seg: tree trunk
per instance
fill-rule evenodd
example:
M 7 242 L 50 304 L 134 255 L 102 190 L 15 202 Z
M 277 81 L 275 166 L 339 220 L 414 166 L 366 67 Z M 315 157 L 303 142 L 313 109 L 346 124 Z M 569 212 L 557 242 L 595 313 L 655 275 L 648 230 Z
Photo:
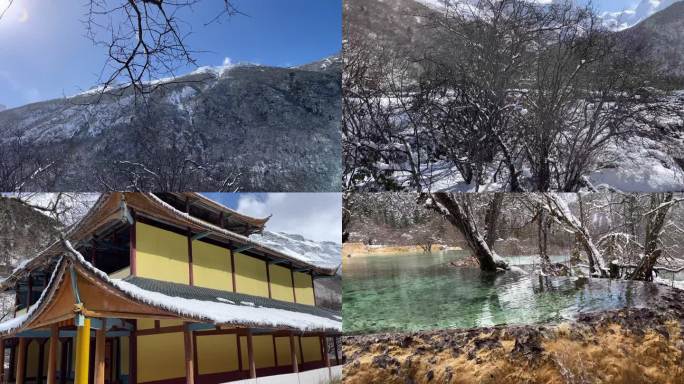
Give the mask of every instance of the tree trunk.
M 508 264 L 491 250 L 484 238 L 479 231 L 472 213 L 469 201 L 470 196 L 466 194 L 459 196 L 452 194 L 442 192 L 431 194 L 432 202 L 427 205 L 429 208 L 433 209 L 442 215 L 461 232 L 479 264 L 482 271 L 494 272 L 498 269 L 509 269 Z
M 597 272 L 602 276 L 607 276 L 608 272 L 605 262 L 602 255 L 598 250 L 594 243 L 589 233 L 582 223 L 572 214 L 567 204 L 558 194 L 552 193 L 542 193 L 544 208 L 548 210 L 549 214 L 574 232 L 578 241 L 584 249 L 589 261 L 590 269 L 593 274 Z
M 644 255 L 638 264 L 637 268 L 627 277 L 631 279 L 651 281 L 653 278 L 653 268 L 661 255 L 662 251 L 659 246 L 660 235 L 665 224 L 665 220 L 672 205 L 674 194 L 670 193 L 661 194 L 655 193 L 651 195 L 650 206 L 651 211 L 647 214 L 648 220 L 646 226 L 646 230 L 644 246 Z
M 504 195 L 503 193 L 494 193 L 493 198 L 488 205 L 485 219 L 486 231 L 485 236 L 485 240 L 490 249 L 494 250 L 494 242 L 496 241 L 498 229 L 499 218 L 500 218 Z
M 542 261 L 542 268 L 544 268 L 549 265 L 550 265 L 550 261 L 547 250 L 548 238 L 547 234 L 548 232 L 548 222 L 545 210 L 541 208 L 538 215 L 538 244 L 540 257 Z

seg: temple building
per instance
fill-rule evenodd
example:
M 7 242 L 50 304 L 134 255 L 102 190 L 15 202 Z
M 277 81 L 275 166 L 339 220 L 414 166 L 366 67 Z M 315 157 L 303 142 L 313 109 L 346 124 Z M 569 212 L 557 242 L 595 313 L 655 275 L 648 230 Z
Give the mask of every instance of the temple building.
M 102 195 L 89 212 L 59 240 L 15 269 L 0 285 L 5 294 L 15 292 L 15 309 L 0 325 L 0 367 L 2 382 L 63 384 L 68 383 L 176 384 L 185 383 L 326 383 L 341 376 L 342 357 L 338 338 L 342 327 L 340 313 L 317 305 L 314 280 L 335 277 L 336 269 L 316 266 L 288 250 L 257 242 L 249 236 L 262 231 L 267 220 L 246 216 L 195 193 L 130 193 L 111 192 Z

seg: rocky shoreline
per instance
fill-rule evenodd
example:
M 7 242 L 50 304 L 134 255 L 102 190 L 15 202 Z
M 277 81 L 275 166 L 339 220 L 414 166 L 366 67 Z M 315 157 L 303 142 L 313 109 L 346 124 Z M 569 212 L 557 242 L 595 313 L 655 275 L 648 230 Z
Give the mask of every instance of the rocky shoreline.
M 649 308 L 628 308 L 611 311 L 580 314 L 575 321 L 557 324 L 511 326 L 506 325 L 483 328 L 439 330 L 410 333 L 396 333 L 348 336 L 343 340 L 343 348 L 347 361 L 344 371 L 345 383 L 353 384 L 368 383 L 411 384 L 428 383 L 684 383 L 684 291 L 662 287 Z

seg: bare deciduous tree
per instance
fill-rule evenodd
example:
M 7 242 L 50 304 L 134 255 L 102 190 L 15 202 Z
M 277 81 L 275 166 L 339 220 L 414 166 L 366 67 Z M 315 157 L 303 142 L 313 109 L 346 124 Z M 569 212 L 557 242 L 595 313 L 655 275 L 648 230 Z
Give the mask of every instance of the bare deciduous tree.
M 488 197 L 484 195 L 460 194 L 439 193 L 423 194 L 421 198 L 426 201 L 426 206 L 431 209 L 437 212 L 441 215 L 461 232 L 473 255 L 478 262 L 481 270 L 488 272 L 495 272 L 498 270 L 505 270 L 509 269 L 508 264 L 494 252 L 487 243 L 478 226 L 477 221 L 473 214 L 472 199 Z

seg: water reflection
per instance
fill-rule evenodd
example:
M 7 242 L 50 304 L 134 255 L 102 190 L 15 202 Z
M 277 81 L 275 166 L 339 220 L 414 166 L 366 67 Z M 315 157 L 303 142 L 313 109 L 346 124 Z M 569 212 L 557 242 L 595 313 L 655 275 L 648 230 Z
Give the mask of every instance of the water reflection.
M 477 267 L 453 267 L 448 263 L 464 258 L 468 253 L 451 251 L 429 254 L 412 254 L 397 256 L 374 256 L 349 260 L 345 263 L 343 291 L 343 319 L 345 331 L 354 332 L 407 331 L 454 327 L 466 328 L 502 324 L 514 324 L 544 322 L 572 318 L 580 312 L 643 305 L 657 291 L 657 287 L 636 282 L 588 279 L 539 277 L 528 272 L 533 270 L 535 263 L 534 257 L 524 256 L 508 260 L 518 266 L 515 271 L 497 275 L 480 273 Z M 558 256 L 552 261 L 559 262 L 566 260 L 567 256 Z

